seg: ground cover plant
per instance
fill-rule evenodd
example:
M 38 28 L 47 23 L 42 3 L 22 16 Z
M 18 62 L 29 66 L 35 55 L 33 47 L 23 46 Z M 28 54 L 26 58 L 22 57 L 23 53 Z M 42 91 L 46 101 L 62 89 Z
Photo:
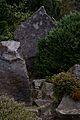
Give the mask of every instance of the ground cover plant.
M 20 103 L 19 103 L 13 100 L 15 99 L 11 98 L 7 97 L 9 96 L 0 96 L 0 120 L 37 120 L 37 118 L 35 114 L 29 111 L 28 110 L 25 106 L 24 104 Z

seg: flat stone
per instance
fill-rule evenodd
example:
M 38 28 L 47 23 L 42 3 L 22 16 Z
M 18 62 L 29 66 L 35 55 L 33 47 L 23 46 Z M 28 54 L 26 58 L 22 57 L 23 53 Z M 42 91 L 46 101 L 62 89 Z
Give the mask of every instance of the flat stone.
M 51 101 L 41 100 L 41 101 L 39 100 L 39 102 L 38 101 L 36 101 L 38 103 L 39 107 L 38 106 L 39 114 L 40 114 L 40 116 L 43 120 L 46 120 L 46 118 L 49 118 L 53 114 L 51 112 L 52 109 L 51 109 L 52 108 L 52 102 Z M 40 106 L 40 104 L 42 105 Z M 47 120 L 49 120 L 47 119 Z M 42 103 L 41 103 L 42 102 Z
M 53 102 L 51 100 L 41 99 L 36 99 L 35 102 L 37 105 L 37 106 L 48 105 L 49 105 Z
M 63 97 L 63 98 L 61 102 L 56 110 L 57 114 L 59 118 L 59 120 L 69 120 L 67 119 L 72 120 L 80 120 L 80 101 L 75 101 L 67 96 Z

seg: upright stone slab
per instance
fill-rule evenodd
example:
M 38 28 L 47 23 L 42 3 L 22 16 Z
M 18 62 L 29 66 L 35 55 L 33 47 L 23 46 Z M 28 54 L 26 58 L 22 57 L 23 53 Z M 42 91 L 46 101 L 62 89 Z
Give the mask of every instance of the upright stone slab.
M 21 56 L 20 56 L 18 52 L 18 48 L 20 47 L 20 42 L 12 41 L 2 41 L 4 42 L 0 42 L 0 95 L 5 94 L 6 94 L 15 98 L 16 100 L 23 101 L 29 104 L 31 99 L 30 100 L 31 96 L 31 93 L 29 79 L 28 74 L 26 68 L 25 62 Z
M 15 40 L 20 41 L 21 45 L 21 47 L 22 53 L 24 57 L 28 62 L 30 65 L 31 63 L 31 58 L 34 58 L 36 56 L 37 50 L 37 46 L 38 42 L 40 39 L 41 38 L 45 36 L 46 36 L 46 35 L 51 29 L 55 27 L 55 25 L 51 19 L 47 14 L 43 6 L 39 9 L 39 10 L 32 15 L 28 20 L 24 22 L 18 27 L 14 33 L 14 36 Z M 30 61 L 27 60 L 30 59 Z

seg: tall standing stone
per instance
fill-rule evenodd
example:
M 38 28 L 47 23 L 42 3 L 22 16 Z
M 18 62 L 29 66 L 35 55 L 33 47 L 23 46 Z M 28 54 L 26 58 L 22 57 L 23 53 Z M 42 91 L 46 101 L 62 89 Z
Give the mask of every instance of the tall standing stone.
M 41 38 L 47 35 L 50 30 L 55 27 L 55 25 L 51 19 L 47 14 L 43 6 L 39 9 L 39 10 L 34 13 L 28 20 L 24 22 L 18 27 L 14 33 L 14 36 L 15 40 L 20 41 L 21 45 L 21 47 L 22 53 L 24 57 L 27 61 L 30 66 L 31 63 L 32 58 L 35 58 L 37 52 L 38 42 L 40 39 Z

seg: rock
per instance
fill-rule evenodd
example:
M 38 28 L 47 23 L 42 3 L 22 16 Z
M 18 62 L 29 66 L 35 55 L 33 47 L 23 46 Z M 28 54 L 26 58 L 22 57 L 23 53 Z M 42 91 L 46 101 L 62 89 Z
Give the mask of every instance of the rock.
M 80 120 L 80 101 L 75 101 L 67 96 L 65 96 L 63 97 L 61 102 L 56 110 L 58 119 L 61 120 L 69 120 L 67 119 L 72 120 Z
M 42 86 L 45 81 L 45 79 L 37 79 L 33 80 L 33 84 L 32 82 L 34 88 L 37 89 L 41 89 Z
M 37 50 L 36 52 L 37 47 L 37 43 L 40 38 L 44 36 L 55 26 L 52 21 L 50 17 L 47 15 L 45 10 L 44 7 L 41 7 L 38 11 L 34 13 L 32 17 L 31 17 L 26 21 L 21 24 L 16 30 L 14 34 L 15 39 L 21 42 L 21 45 L 23 53 L 26 58 L 27 59 L 33 57 L 35 57 Z
M 53 89 L 53 84 L 52 83 L 44 82 L 42 88 L 42 94 L 43 98 L 49 99 L 53 99 L 53 92 L 54 94 Z
M 14 41 L 1 41 L 1 44 L 6 47 L 7 47 L 8 51 L 10 51 L 15 52 L 13 51 L 17 52 L 17 50 L 18 50 L 20 46 L 20 42 L 16 41 L 12 40 Z
M 46 79 L 35 79 L 34 81 L 33 79 L 32 86 L 32 93 L 33 99 L 38 99 L 42 98 L 42 93 L 41 89 L 45 80 Z
M 34 63 L 35 58 L 37 51 L 37 45 L 40 40 L 40 38 L 41 38 L 47 35 L 47 34 L 51 29 L 55 27 L 55 25 L 51 19 L 47 14 L 43 6 L 39 9 L 39 10 L 34 13 L 33 16 L 31 16 L 28 20 L 24 22 L 18 27 L 14 33 L 14 36 L 15 40 L 20 41 L 21 45 L 21 52 L 26 60 L 28 68 L 32 68 L 32 67 Z
M 42 99 L 42 91 L 40 90 L 38 90 L 37 99 Z
M 26 68 L 25 62 L 21 56 L 19 55 L 18 50 L 18 49 L 20 45 L 20 43 L 15 41 L 3 41 L 5 42 L 1 42 L 0 45 L 0 94 L 7 94 L 14 97 L 15 99 L 16 100 L 23 101 L 29 104 L 31 101 L 31 93 L 29 79 L 28 74 Z
M 80 65 L 78 64 L 76 64 L 67 71 L 72 74 L 72 75 L 78 79 L 80 79 Z
M 50 100 L 40 99 L 36 99 L 35 102 L 37 105 L 37 106 L 41 107 L 39 106 L 45 105 L 47 105 L 45 104 L 49 105 L 53 102 Z
M 38 115 L 43 119 L 41 120 L 52 120 L 50 119 L 48 118 L 52 118 L 52 113 L 51 112 L 52 108 L 51 110 L 53 101 L 49 100 L 36 99 L 35 101 L 34 101 L 37 106 L 38 111 Z
M 37 80 L 33 80 L 33 88 L 32 92 L 34 100 L 35 99 L 42 99 L 40 98 L 45 99 L 53 99 L 53 92 L 54 94 L 53 89 L 53 84 L 51 83 L 45 82 L 45 79 L 35 79 Z

